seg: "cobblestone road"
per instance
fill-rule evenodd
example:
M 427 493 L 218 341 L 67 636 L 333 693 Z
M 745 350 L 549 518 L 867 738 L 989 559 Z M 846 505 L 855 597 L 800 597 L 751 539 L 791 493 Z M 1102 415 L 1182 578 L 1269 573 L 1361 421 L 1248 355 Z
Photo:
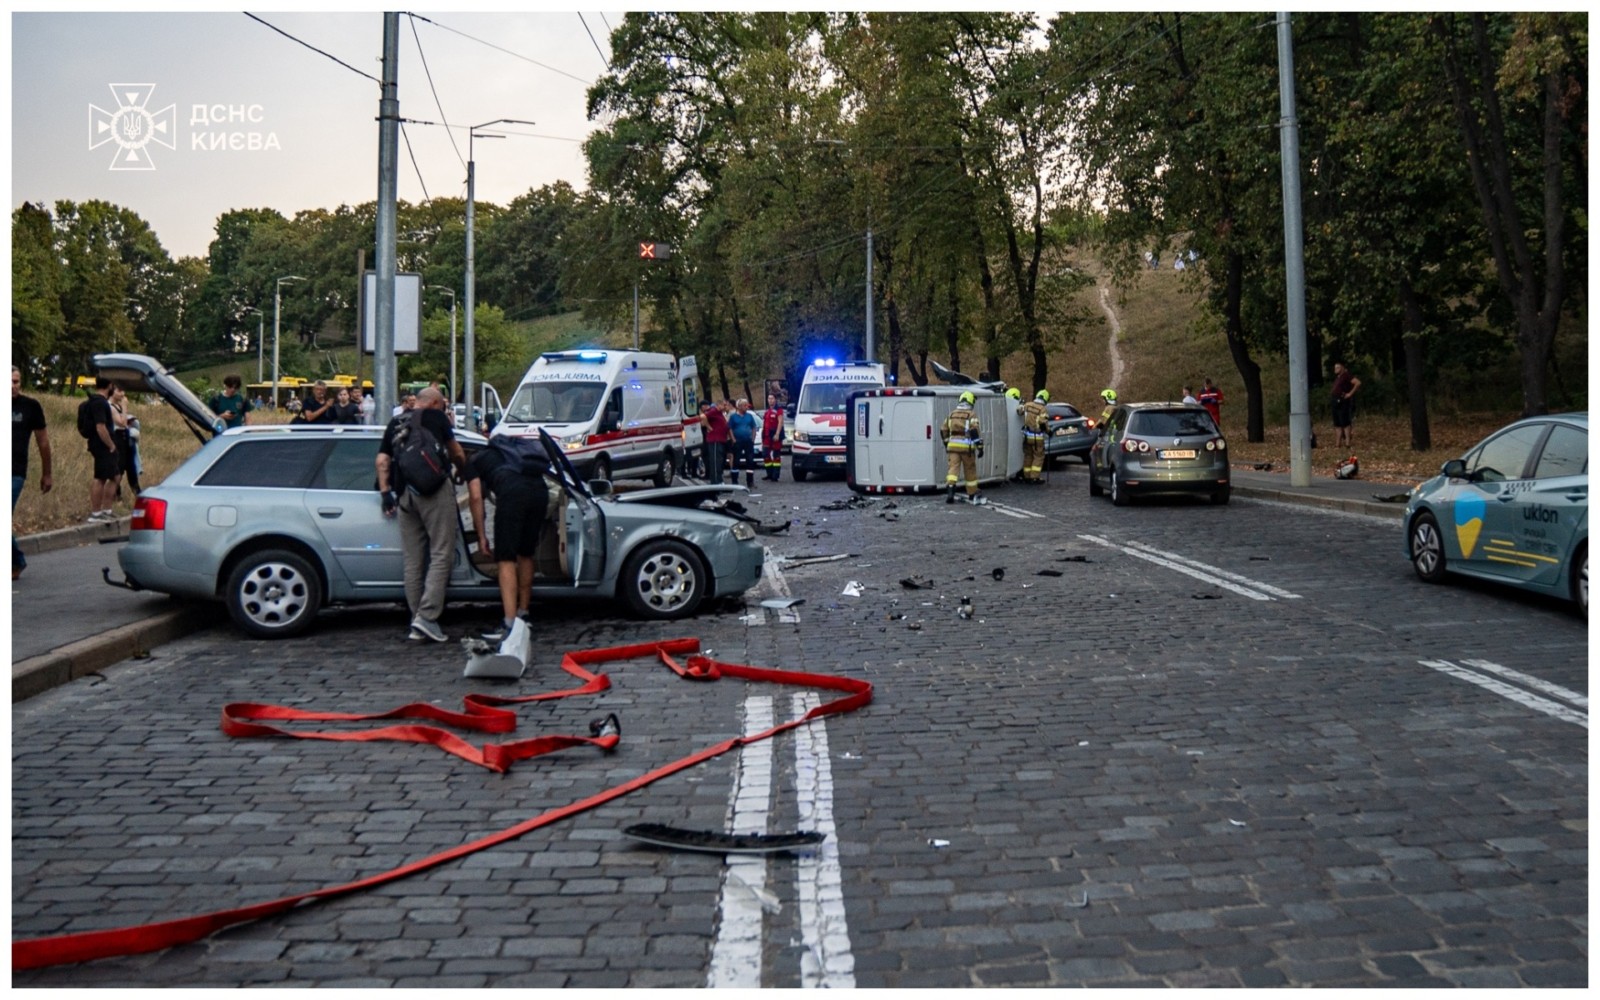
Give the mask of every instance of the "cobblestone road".
M 395 609 L 332 612 L 303 640 L 256 643 L 226 625 L 13 707 L 13 936 L 20 938 L 167 919 L 343 883 L 496 831 L 739 733 L 762 697 L 779 721 L 798 714 L 788 689 L 730 681 L 692 684 L 642 660 L 608 666 L 613 691 L 521 707 L 518 734 L 585 732 L 588 719 L 615 710 L 625 734 L 616 754 L 565 750 L 496 775 L 418 745 L 227 739 L 216 726 L 222 704 L 244 700 L 363 712 L 423 699 L 453 708 L 472 689 L 525 694 L 571 685 L 555 667 L 557 651 L 694 635 L 720 660 L 863 677 L 876 685 L 873 705 L 772 741 L 766 771 L 731 754 L 513 842 L 371 891 L 321 903 L 156 954 L 15 974 L 13 985 L 705 986 L 714 960 L 762 985 L 1571 986 L 1587 984 L 1587 703 L 1560 719 L 1534 707 L 1556 697 L 1515 679 L 1520 701 L 1459 677 L 1495 665 L 1586 694 L 1587 627 L 1563 606 L 1472 583 L 1428 588 L 1409 572 L 1397 522 L 1237 499 L 1225 508 L 1179 502 L 1118 509 L 1090 497 L 1077 465 L 1043 488 L 997 487 L 988 510 L 919 497 L 822 510 L 852 496 L 840 481 L 769 485 L 752 507 L 795 524 L 770 540 L 775 557 L 850 556 L 844 560 L 790 563 L 744 602 L 669 628 L 629 621 L 605 606 L 544 610 L 536 670 L 511 688 L 461 680 L 458 648 L 404 643 L 405 618 Z M 777 855 L 739 875 L 719 856 L 648 848 L 619 834 L 637 821 L 725 829 L 736 785 L 761 780 L 773 832 L 831 819 L 836 860 Z M 456 608 L 444 620 L 454 637 L 492 618 L 489 608 Z M 788 613 L 756 604 L 784 592 L 805 601 Z M 729 934 L 760 920 L 744 950 Z

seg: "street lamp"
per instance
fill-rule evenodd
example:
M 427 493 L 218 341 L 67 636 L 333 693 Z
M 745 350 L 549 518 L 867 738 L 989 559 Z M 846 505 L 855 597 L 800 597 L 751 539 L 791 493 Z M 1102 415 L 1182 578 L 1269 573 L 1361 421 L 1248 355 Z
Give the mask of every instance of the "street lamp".
M 450 371 L 451 400 L 452 404 L 459 401 L 460 391 L 460 386 L 457 380 L 456 295 L 453 289 L 445 286 L 429 285 L 428 289 L 438 290 L 450 295 L 451 301 L 450 313 L 451 319 L 451 338 Z M 468 402 L 470 415 L 470 400 Z
M 258 317 L 258 360 L 257 385 L 263 381 L 264 371 L 263 363 L 264 359 L 264 315 L 260 309 L 250 309 L 249 312 L 255 313 Z
M 272 395 L 272 404 L 275 411 L 279 405 L 280 357 L 279 341 L 281 312 L 281 288 L 284 283 L 307 280 L 301 276 L 290 275 L 277 278 L 275 285 L 274 304 L 274 345 Z
M 469 155 L 467 165 L 467 192 L 465 248 L 465 328 L 464 373 L 467 386 L 466 400 L 469 407 L 476 391 L 474 359 L 475 342 L 474 335 L 475 291 L 474 242 L 475 163 L 473 155 L 473 140 L 479 136 L 477 130 L 500 123 L 534 125 L 532 121 L 501 118 L 472 126 L 469 130 Z M 484 138 L 504 138 L 501 134 L 483 134 Z

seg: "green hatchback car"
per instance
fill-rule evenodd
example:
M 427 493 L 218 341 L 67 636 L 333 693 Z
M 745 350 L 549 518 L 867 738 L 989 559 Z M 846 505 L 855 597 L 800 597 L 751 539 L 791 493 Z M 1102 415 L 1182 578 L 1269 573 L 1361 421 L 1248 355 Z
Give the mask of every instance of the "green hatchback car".
M 1439 475 L 1414 488 L 1405 513 L 1406 553 L 1418 576 L 1426 582 L 1439 582 L 1449 573 L 1458 573 L 1571 600 L 1582 614 L 1587 616 L 1587 413 L 1564 413 L 1521 419 L 1490 435 L 1460 458 L 1445 463 Z

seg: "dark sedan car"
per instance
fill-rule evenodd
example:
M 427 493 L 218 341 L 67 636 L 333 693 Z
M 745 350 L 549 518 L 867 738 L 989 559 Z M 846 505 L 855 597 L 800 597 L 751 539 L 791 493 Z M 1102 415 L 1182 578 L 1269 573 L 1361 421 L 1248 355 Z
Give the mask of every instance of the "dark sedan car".
M 1096 435 L 1090 420 L 1069 403 L 1053 402 L 1046 406 L 1046 430 L 1045 459 L 1047 467 L 1054 468 L 1067 458 L 1075 458 L 1087 464 Z

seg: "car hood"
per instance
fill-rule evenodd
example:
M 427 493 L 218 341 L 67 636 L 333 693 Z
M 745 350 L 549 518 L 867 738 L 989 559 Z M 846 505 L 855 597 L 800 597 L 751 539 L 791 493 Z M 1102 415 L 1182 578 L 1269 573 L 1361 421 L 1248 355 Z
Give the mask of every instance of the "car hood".
M 98 374 L 120 385 L 126 392 L 156 393 L 183 416 L 199 438 L 203 441 L 222 433 L 227 425 L 169 370 L 154 358 L 140 354 L 108 353 L 93 356 L 93 367 Z
M 631 491 L 612 495 L 610 499 L 621 504 L 644 504 L 691 509 L 708 509 L 701 506 L 708 501 L 717 503 L 736 494 L 745 494 L 749 491 L 741 486 L 708 484 L 704 485 L 689 485 Z

